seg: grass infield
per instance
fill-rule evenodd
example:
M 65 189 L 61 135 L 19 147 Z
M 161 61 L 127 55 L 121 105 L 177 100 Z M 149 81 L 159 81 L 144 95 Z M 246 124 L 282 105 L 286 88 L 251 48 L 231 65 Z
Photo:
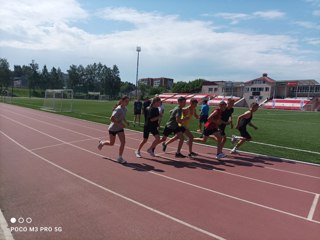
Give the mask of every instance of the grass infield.
M 285 111 L 260 109 L 254 114 L 252 122 L 258 127 L 258 131 L 248 126 L 248 130 L 254 140 L 241 146 L 240 150 L 271 156 L 291 159 L 313 163 L 320 164 L 320 112 Z M 69 113 L 57 113 L 59 114 L 101 123 L 109 124 L 112 109 L 116 101 L 77 100 L 73 100 L 73 112 Z M 43 105 L 44 100 L 40 98 L 17 98 L 11 98 L 11 103 L 17 105 L 40 110 Z M 162 121 L 162 127 L 169 118 L 169 110 L 175 107 L 175 105 L 165 104 L 165 114 Z M 237 117 L 246 111 L 246 108 L 235 108 L 232 121 L 236 124 Z M 133 101 L 128 104 L 127 118 L 128 122 L 133 121 Z M 225 132 L 229 138 L 232 134 L 239 135 L 238 129 L 231 129 L 228 125 Z M 129 128 L 134 130 L 143 131 L 143 117 L 141 114 L 141 127 L 130 125 Z M 190 131 L 196 131 L 199 122 L 195 120 L 190 123 Z M 231 142 L 227 141 L 225 148 L 232 148 Z M 215 145 L 215 142 L 210 140 L 207 144 Z M 211 105 L 210 112 L 214 109 Z M 195 137 L 200 134 L 194 133 Z M 197 109 L 201 108 L 198 105 Z M 194 149 L 196 153 L 196 147 Z

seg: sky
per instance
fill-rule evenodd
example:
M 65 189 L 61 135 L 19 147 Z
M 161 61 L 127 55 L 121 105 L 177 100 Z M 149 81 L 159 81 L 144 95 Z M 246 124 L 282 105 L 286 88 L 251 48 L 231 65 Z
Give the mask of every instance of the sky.
M 39 64 L 40 71 L 45 64 L 49 70 L 53 67 L 60 67 L 63 72 L 67 71 L 71 65 L 86 65 L 100 62 L 109 67 L 117 65 L 120 71 L 121 80 L 135 83 L 137 67 L 137 46 L 142 47 L 139 56 L 139 78 L 156 77 L 172 78 L 176 81 L 191 81 L 199 78 L 214 81 L 220 80 L 229 81 L 247 81 L 259 77 L 264 73 L 275 80 L 291 80 L 314 79 L 320 82 L 320 0 L 157 0 L 86 0 L 0 0 L 0 57 L 7 59 L 12 70 L 14 65 L 27 65 L 34 61 Z

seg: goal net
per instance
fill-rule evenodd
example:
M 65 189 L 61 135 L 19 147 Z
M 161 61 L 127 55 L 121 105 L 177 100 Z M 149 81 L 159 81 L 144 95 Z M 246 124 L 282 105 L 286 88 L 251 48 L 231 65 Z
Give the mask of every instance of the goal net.
M 47 111 L 62 112 L 72 112 L 73 108 L 73 90 L 71 89 L 47 89 L 45 92 L 45 96 L 43 105 L 42 109 Z

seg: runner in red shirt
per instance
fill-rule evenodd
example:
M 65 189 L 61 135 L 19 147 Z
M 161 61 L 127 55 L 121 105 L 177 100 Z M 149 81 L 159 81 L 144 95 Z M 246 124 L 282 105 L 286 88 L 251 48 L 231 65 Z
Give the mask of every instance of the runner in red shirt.
M 222 151 L 222 138 L 220 132 L 218 128 L 221 122 L 221 114 L 226 108 L 227 104 L 223 101 L 221 101 L 218 108 L 214 109 L 214 111 L 209 116 L 207 121 L 204 125 L 203 136 L 202 138 L 194 138 L 193 141 L 198 142 L 205 143 L 210 136 L 213 135 L 212 137 L 217 141 L 217 150 L 216 159 L 220 159 L 226 156 Z

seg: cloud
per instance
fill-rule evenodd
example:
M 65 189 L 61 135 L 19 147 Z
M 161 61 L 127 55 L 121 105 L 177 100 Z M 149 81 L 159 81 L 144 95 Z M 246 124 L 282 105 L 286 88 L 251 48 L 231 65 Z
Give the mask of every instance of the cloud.
M 271 11 L 258 11 L 253 13 L 253 16 L 259 17 L 267 19 L 274 19 L 283 18 L 285 15 L 285 13 L 277 10 L 273 10 Z
M 252 16 L 247 14 L 241 13 L 217 13 L 219 14 L 215 14 L 214 16 L 223 18 L 224 19 L 231 20 L 231 24 L 237 24 L 241 21 L 251 19 L 252 17 Z
M 41 4 L 37 1 L 9 1 L 15 6 L 20 5 L 19 10 L 9 4 L 5 3 L 0 11 L 0 17 L 11 16 L 0 28 L 0 50 L 11 64 L 28 64 L 32 58 L 39 63 L 60 67 L 65 71 L 71 64 L 84 65 L 99 61 L 109 66 L 117 64 L 123 81 L 135 82 L 136 54 L 136 46 L 141 45 L 139 77 L 171 77 L 177 80 L 192 80 L 199 77 L 211 80 L 247 80 L 259 76 L 262 72 L 275 73 L 274 79 L 282 79 L 286 76 L 308 78 L 308 74 L 317 72 L 319 61 L 304 61 L 305 54 L 300 48 L 297 40 L 285 35 L 278 35 L 237 33 L 229 31 L 218 31 L 219 27 L 210 21 L 190 20 L 183 20 L 177 15 L 167 15 L 157 12 L 147 12 L 129 8 L 123 8 L 108 7 L 97 11 L 93 16 L 83 9 L 76 1 L 70 0 L 45 1 Z M 76 23 L 88 21 L 98 16 L 107 30 L 109 25 L 118 22 L 129 23 L 130 27 L 110 33 L 93 34 L 84 30 Z M 254 14 L 224 15 L 233 21 L 241 21 L 247 18 L 278 18 L 285 15 L 270 13 L 265 15 L 260 12 Z
M 314 10 L 312 14 L 315 16 L 320 17 L 320 10 Z
M 320 38 L 308 38 L 304 40 L 306 41 L 304 42 L 306 42 L 311 45 L 320 46 Z
M 293 23 L 299 26 L 307 29 L 311 29 L 320 30 L 320 24 L 314 23 L 315 22 L 303 21 L 296 21 Z
M 218 17 L 220 17 L 227 20 L 231 20 L 231 24 L 237 24 L 242 21 L 248 20 L 261 18 L 264 19 L 276 19 L 283 18 L 285 15 L 285 13 L 277 10 L 272 10 L 268 11 L 257 11 L 250 14 L 240 13 L 220 13 L 214 14 L 213 16 Z M 213 15 L 208 14 L 204 15 L 207 16 L 211 16 Z

